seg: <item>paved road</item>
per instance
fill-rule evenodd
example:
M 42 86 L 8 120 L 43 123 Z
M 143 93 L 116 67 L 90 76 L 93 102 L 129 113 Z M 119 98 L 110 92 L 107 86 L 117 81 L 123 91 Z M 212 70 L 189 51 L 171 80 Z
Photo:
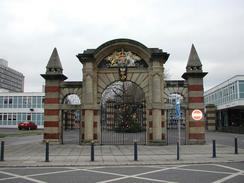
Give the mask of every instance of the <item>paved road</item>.
M 238 144 L 240 148 L 244 148 L 244 134 L 227 133 L 221 132 L 207 132 L 206 135 L 206 139 L 207 143 L 211 143 L 213 139 L 215 139 L 217 144 L 227 145 L 232 146 L 234 146 L 234 138 L 237 137 L 238 139 Z
M 206 139 L 207 143 L 212 143 L 212 140 L 215 139 L 217 144 L 227 145 L 232 146 L 234 146 L 234 138 L 237 137 L 238 137 L 238 142 L 239 148 L 243 148 L 244 150 L 244 134 L 225 133 L 223 132 L 208 132 L 210 131 L 206 132 Z M 34 142 L 38 142 L 42 141 L 43 137 L 42 135 L 36 135 L 32 136 L 14 137 L 10 137 L 4 138 L 6 144 L 12 145 L 25 144 Z M 64 144 L 78 144 L 79 142 L 78 140 L 79 136 L 78 129 L 74 130 L 70 130 L 64 131 Z M 9 134 L 14 133 L 15 133 L 19 130 L 17 129 L 1 129 L 0 127 L 0 133 L 4 134 L 5 133 Z
M 74 183 L 78 182 L 87 183 L 95 183 L 93 182 L 106 183 L 111 182 L 120 183 L 137 182 L 146 183 L 163 182 L 167 183 L 171 182 L 190 183 L 211 183 L 209 182 L 219 183 L 223 182 L 228 183 L 234 182 L 235 183 L 244 183 L 244 163 L 227 163 L 223 164 L 202 164 L 198 165 L 194 164 L 183 165 L 157 166 L 124 166 L 88 167 L 42 167 L 30 168 L 26 167 L 16 168 L 0 168 L 0 183 L 8 182 L 9 183 L 45 183 L 47 182 L 52 183 L 56 182 L 61 183 Z

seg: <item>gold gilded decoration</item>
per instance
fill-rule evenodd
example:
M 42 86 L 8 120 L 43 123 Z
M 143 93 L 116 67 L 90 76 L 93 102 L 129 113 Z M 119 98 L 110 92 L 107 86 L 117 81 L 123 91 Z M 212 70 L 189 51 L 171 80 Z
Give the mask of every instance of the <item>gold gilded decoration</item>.
M 121 82 L 122 81 L 126 81 L 127 77 L 127 67 L 120 67 L 119 70 L 119 74 Z
M 123 49 L 120 51 L 115 51 L 112 55 L 108 56 L 105 60 L 109 61 L 111 67 L 113 67 L 130 66 L 128 67 L 133 66 L 131 67 L 135 66 L 135 62 L 140 60 L 142 59 L 138 56 L 129 51 L 124 51 Z

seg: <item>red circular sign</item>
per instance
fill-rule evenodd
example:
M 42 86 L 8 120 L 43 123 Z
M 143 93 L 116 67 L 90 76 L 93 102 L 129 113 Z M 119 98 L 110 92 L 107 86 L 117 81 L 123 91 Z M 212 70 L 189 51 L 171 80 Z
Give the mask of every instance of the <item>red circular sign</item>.
M 197 109 L 193 110 L 192 114 L 192 118 L 195 120 L 201 120 L 203 118 L 203 114 L 201 110 Z

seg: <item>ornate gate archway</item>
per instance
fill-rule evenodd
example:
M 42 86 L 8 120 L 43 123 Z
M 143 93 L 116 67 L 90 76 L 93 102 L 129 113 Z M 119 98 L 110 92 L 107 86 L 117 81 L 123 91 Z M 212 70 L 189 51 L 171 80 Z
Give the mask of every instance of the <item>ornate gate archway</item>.
M 62 97 L 65 96 L 65 90 L 69 90 L 69 92 L 77 94 L 81 99 L 81 105 L 78 106 L 81 111 L 80 133 L 79 140 L 80 143 L 87 143 L 93 140 L 102 143 L 102 137 L 103 117 L 102 98 L 103 93 L 108 86 L 117 81 L 125 82 L 129 81 L 134 83 L 143 91 L 144 95 L 143 106 L 142 102 L 138 103 L 129 101 L 123 102 L 115 101 L 114 107 L 112 102 L 106 102 L 107 105 L 112 105 L 113 115 L 116 116 L 119 110 L 125 110 L 124 107 L 137 109 L 136 114 L 143 114 L 143 124 L 141 127 L 145 134 L 146 143 L 166 144 L 167 142 L 167 105 L 165 94 L 166 82 L 164 80 L 164 65 L 170 55 L 157 48 L 149 48 L 139 42 L 129 39 L 117 39 L 107 42 L 95 49 L 88 49 L 76 56 L 83 65 L 83 82 L 66 82 L 67 77 L 63 74 L 63 70 L 56 47 L 53 51 L 46 68 L 46 73 L 41 75 L 45 80 L 44 139 L 50 141 L 62 143 L 62 111 L 64 106 L 62 104 Z M 205 142 L 205 128 L 204 119 L 197 121 L 191 118 L 191 113 L 194 109 L 198 109 L 204 112 L 203 93 L 203 77 L 208 73 L 202 72 L 202 65 L 193 44 L 191 50 L 187 64 L 186 71 L 182 76 L 185 80 L 186 88 L 185 96 L 186 116 L 185 122 L 186 128 L 186 142 L 189 144 L 197 144 Z M 117 124 L 123 124 L 122 127 L 126 126 L 124 121 Z M 119 117 L 113 117 L 118 121 Z M 139 109 L 143 109 L 141 113 Z M 138 117 L 137 121 L 140 121 Z

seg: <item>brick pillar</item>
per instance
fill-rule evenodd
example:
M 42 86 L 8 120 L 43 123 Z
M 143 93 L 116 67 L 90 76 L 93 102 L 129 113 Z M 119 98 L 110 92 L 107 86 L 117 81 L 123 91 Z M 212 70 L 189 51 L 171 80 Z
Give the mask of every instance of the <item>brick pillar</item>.
M 98 141 L 99 139 L 101 129 L 100 131 L 99 128 L 100 130 L 99 126 L 100 118 L 98 112 L 98 110 L 94 110 L 93 112 L 94 116 L 93 127 L 93 140 L 94 140 Z
M 215 105 L 213 104 L 209 104 L 205 107 L 206 109 L 206 117 L 207 125 L 207 129 L 211 131 L 215 131 L 216 129 L 216 113 L 217 109 Z
M 187 136 L 188 144 L 201 144 L 205 143 L 205 127 L 204 114 L 201 120 L 193 120 L 192 115 L 193 110 L 197 109 L 201 111 L 203 115 L 204 113 L 204 99 L 203 95 L 204 91 L 203 82 L 204 75 L 205 77 L 207 73 L 202 71 L 202 65 L 199 57 L 194 46 L 193 43 L 191 49 L 186 68 L 186 72 L 181 76 L 187 81 L 188 91 L 188 113 L 186 119 L 188 119 L 187 134 L 188 132 Z
M 58 136 L 60 135 L 59 131 L 60 125 L 59 121 L 60 119 L 59 100 L 59 94 L 60 90 L 59 86 L 59 82 L 53 81 L 48 81 L 46 82 L 45 91 L 44 112 L 44 140 L 48 140 L 54 142 L 58 142 L 60 137 Z
M 205 122 L 204 117 L 200 120 L 197 121 L 192 118 L 192 114 L 193 110 L 197 109 L 202 111 L 203 115 L 204 113 L 204 108 L 203 89 L 203 79 L 201 78 L 189 78 L 188 81 L 188 112 L 189 118 L 188 144 L 201 144 L 205 143 Z

